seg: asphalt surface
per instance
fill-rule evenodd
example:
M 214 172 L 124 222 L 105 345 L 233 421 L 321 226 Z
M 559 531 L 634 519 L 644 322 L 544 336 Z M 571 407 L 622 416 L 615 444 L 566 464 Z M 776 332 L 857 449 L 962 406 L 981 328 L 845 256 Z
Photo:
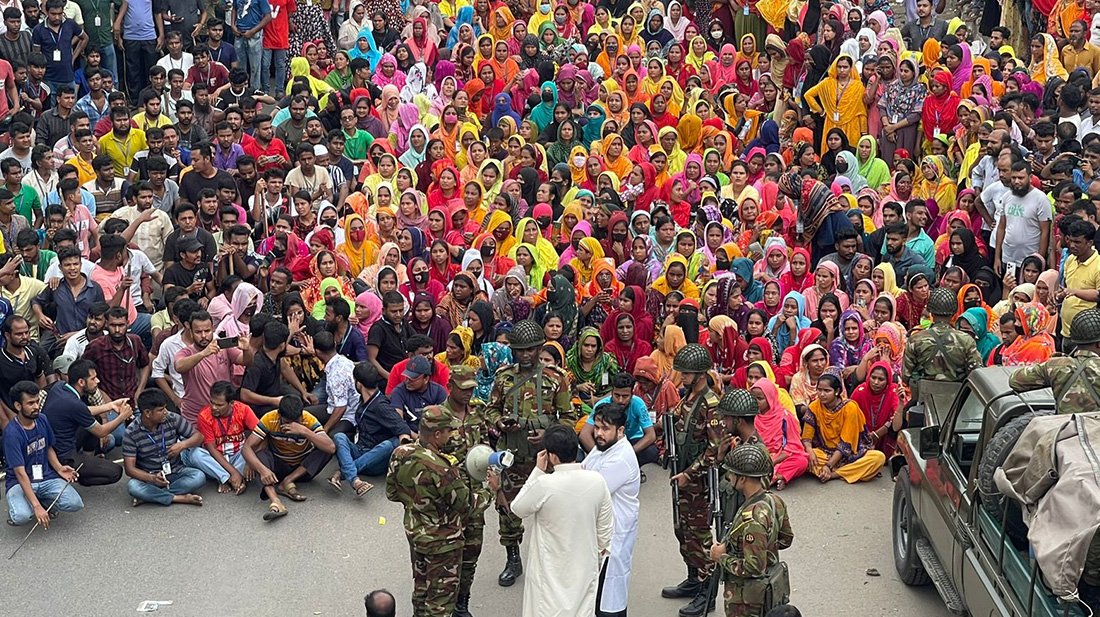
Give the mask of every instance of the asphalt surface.
M 204 488 L 205 506 L 131 507 L 124 483 L 108 487 L 79 488 L 86 505 L 81 513 L 60 515 L 46 531 L 39 529 L 13 560 L 6 559 L 30 529 L 0 525 L 0 580 L 4 580 L 4 605 L 26 615 L 78 615 L 89 617 L 133 614 L 144 599 L 173 601 L 155 613 L 164 617 L 271 615 L 362 615 L 363 594 L 385 586 L 398 597 L 399 615 L 410 615 L 411 568 L 398 505 L 385 500 L 383 479 L 378 478 L 374 490 L 357 500 L 348 487 L 339 495 L 322 481 L 299 485 L 310 500 L 300 504 L 288 503 L 291 515 L 269 524 L 260 520 L 264 510 L 255 487 L 243 496 L 219 495 L 213 482 Z M 892 484 L 888 477 L 855 487 L 836 482 L 824 486 L 803 477 L 781 494 L 789 505 L 796 542 L 781 555 L 791 567 L 793 603 L 807 616 L 874 615 L 937 617 L 949 615 L 932 588 L 914 589 L 903 586 L 894 572 L 890 544 L 890 500 Z M 641 528 L 634 556 L 630 611 L 632 617 L 675 617 L 681 601 L 660 599 L 659 588 L 679 581 L 686 574 L 671 531 L 670 496 L 662 469 L 648 466 L 649 481 L 642 486 Z M 495 584 L 504 562 L 504 551 L 496 539 L 496 516 L 491 512 L 486 533 L 487 542 L 474 585 L 471 610 L 476 617 L 520 615 L 522 580 L 508 590 Z M 866 574 L 873 567 L 880 576 Z

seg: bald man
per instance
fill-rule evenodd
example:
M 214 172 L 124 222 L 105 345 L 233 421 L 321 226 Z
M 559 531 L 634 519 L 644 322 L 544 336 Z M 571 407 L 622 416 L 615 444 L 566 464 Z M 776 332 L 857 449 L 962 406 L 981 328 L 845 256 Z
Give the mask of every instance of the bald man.
M 396 602 L 394 597 L 391 593 L 384 589 L 380 589 L 371 592 L 365 596 L 364 603 L 367 617 L 395 617 L 395 610 Z

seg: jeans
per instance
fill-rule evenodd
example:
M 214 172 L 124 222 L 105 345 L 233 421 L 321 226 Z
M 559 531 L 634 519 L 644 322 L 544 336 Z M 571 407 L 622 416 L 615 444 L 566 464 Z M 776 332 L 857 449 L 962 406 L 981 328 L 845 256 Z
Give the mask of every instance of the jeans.
M 254 88 L 263 83 L 261 79 L 261 70 L 263 51 L 262 43 L 263 35 L 262 31 L 256 33 L 251 39 L 238 38 L 235 43 L 240 68 L 246 70 L 249 76 L 249 82 L 252 88 Z
M 61 82 L 55 81 L 48 81 L 46 82 L 50 89 L 51 93 L 48 103 L 52 106 L 56 106 L 59 93 L 59 86 L 67 86 L 75 88 L 75 81 L 70 80 Z
M 105 454 L 117 447 L 121 447 L 124 438 L 126 427 L 126 423 L 121 423 L 113 432 L 108 435 L 108 442 L 97 449 L 97 453 Z M 118 416 L 117 412 L 107 412 L 107 421 L 114 420 Z
M 336 453 L 342 478 L 346 481 L 351 482 L 361 473 L 370 476 L 380 476 L 386 473 L 391 454 L 399 443 L 399 438 L 395 437 L 380 443 L 368 450 L 354 442 L 344 433 L 338 433 L 333 437 L 336 447 Z
M 145 41 L 125 40 L 124 44 L 126 89 L 132 103 L 136 104 L 137 96 L 148 84 L 148 72 L 156 63 L 159 57 L 156 48 L 156 40 Z
M 112 44 L 96 48 L 100 52 L 101 60 L 100 67 L 111 73 L 115 86 L 118 87 L 120 83 L 115 46 Z
M 168 489 L 135 479 L 129 479 L 128 484 L 128 491 L 131 496 L 140 501 L 148 503 L 154 503 L 165 506 L 171 505 L 174 496 L 193 493 L 204 485 L 206 481 L 206 477 L 202 470 L 192 467 L 183 466 L 168 476 L 169 485 Z
M 276 99 L 281 98 L 286 86 L 287 76 L 288 50 L 282 49 L 264 49 L 262 59 L 262 76 L 261 74 L 262 85 L 261 89 L 265 92 L 271 93 Z M 275 75 L 275 87 L 273 92 L 270 88 L 271 83 L 270 75 L 273 64 Z
M 138 336 L 146 347 L 146 349 L 152 349 L 151 324 L 151 315 L 138 311 L 135 320 L 129 329 L 129 332 Z
M 230 473 L 224 469 L 208 450 L 203 447 L 194 447 L 186 450 L 180 455 L 185 465 L 199 469 L 209 478 L 216 480 L 222 484 L 227 484 L 230 478 Z M 234 455 L 226 460 L 239 472 L 243 474 L 246 462 L 240 450 Z
M 59 478 L 55 478 L 36 483 L 32 482 L 31 487 L 42 506 L 47 509 L 56 497 L 61 494 L 54 508 L 64 512 L 75 512 L 81 510 L 84 506 L 82 499 L 74 487 L 64 490 L 69 483 Z M 34 512 L 20 485 L 15 483 L 7 492 L 7 498 L 9 506 L 9 518 L 16 525 L 22 525 L 30 523 L 35 520 Z

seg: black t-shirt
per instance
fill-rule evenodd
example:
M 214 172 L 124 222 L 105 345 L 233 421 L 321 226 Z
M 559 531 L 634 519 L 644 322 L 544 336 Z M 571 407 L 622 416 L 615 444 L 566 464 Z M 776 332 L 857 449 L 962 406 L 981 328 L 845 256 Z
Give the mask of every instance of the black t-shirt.
M 166 287 L 172 285 L 186 288 L 195 282 L 196 275 L 201 272 L 205 272 L 207 277 L 211 276 L 209 269 L 204 265 L 200 265 L 191 271 L 184 267 L 182 262 L 176 262 L 166 270 L 163 276 L 163 285 Z M 203 294 L 201 293 L 197 295 L 188 294 L 192 299 L 197 301 Z
M 373 346 L 378 349 L 377 360 L 378 364 L 388 371 L 397 363 L 406 358 L 404 347 L 404 341 L 399 330 L 382 318 L 372 326 L 368 334 L 367 347 Z
M 232 183 L 232 177 L 225 170 L 217 170 L 217 173 L 211 178 L 206 178 L 200 173 L 193 171 L 186 173 L 180 183 L 180 198 L 194 205 L 199 203 L 199 194 L 203 188 L 208 188 L 216 191 L 223 178 L 230 180 Z
M 64 382 L 56 382 L 49 389 L 42 413 L 48 420 L 55 434 L 54 448 L 59 458 L 63 461 L 71 460 L 77 447 L 76 436 L 79 429 L 88 429 L 96 423 L 87 406 L 81 399 L 73 388 Z
M 247 367 L 242 380 L 241 388 L 262 396 L 278 397 L 284 394 L 280 372 L 277 362 L 273 362 L 265 352 L 261 351 L 254 355 L 251 365 Z M 265 413 L 275 408 L 273 405 L 250 405 L 257 414 Z
M 0 400 L 11 409 L 12 403 L 9 390 L 16 383 L 23 380 L 35 382 L 39 377 L 44 376 L 46 370 L 50 363 L 49 356 L 32 340 L 25 349 L 25 361 L 9 355 L 6 349 L 0 348 Z

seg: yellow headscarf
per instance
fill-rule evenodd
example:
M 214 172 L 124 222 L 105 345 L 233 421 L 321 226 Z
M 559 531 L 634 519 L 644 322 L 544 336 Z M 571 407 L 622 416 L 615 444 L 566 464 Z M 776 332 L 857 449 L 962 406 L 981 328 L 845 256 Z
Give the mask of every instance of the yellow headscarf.
M 1064 80 L 1068 78 L 1068 74 L 1059 57 L 1058 49 L 1055 40 L 1050 34 L 1042 33 L 1044 54 L 1043 59 L 1030 65 L 1029 69 L 1032 79 L 1041 85 L 1045 85 L 1048 78 L 1056 76 Z
M 697 71 L 701 69 L 704 63 L 716 59 L 716 55 L 710 50 L 709 46 L 706 47 L 706 51 L 701 55 L 695 55 L 693 48 L 696 40 L 701 40 L 706 46 L 706 39 L 700 35 L 696 35 L 689 44 L 685 58 L 685 62 L 693 67 Z
M 582 288 L 586 286 L 591 282 L 594 272 L 596 264 L 605 257 L 602 245 L 594 237 L 586 237 L 579 240 L 579 245 L 584 247 L 588 251 L 593 254 L 587 266 L 577 256 L 570 260 L 570 265 L 577 274 L 577 280 L 574 287 Z

